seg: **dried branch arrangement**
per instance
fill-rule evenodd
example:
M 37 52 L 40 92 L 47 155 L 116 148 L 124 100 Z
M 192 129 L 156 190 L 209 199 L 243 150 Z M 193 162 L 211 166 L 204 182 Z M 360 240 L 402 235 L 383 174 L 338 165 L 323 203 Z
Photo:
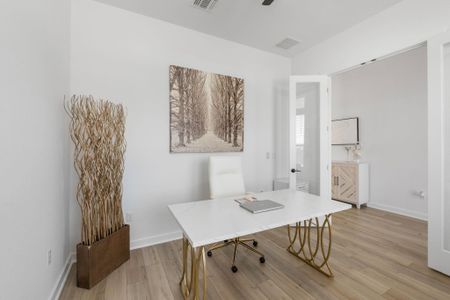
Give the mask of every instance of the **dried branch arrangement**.
M 75 146 L 74 155 L 74 165 L 79 178 L 79 183 L 77 187 L 76 197 L 81 209 L 82 219 L 82 244 L 89 245 L 108 236 L 121 228 L 124 224 L 121 200 L 122 200 L 122 181 L 124 169 L 124 156 L 126 145 L 124 136 L 125 126 L 125 114 L 123 106 L 103 100 L 96 101 L 92 96 L 74 96 L 66 104 L 66 110 L 71 118 L 70 129 L 71 138 Z

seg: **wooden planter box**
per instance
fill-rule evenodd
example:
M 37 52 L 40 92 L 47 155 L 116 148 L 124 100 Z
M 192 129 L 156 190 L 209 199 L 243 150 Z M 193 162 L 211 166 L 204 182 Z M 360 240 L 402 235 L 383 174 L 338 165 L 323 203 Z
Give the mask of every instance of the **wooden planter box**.
M 126 224 L 119 230 L 107 237 L 89 246 L 78 244 L 77 247 L 77 286 L 83 288 L 90 289 L 126 261 L 130 259 L 130 249 L 129 226 Z

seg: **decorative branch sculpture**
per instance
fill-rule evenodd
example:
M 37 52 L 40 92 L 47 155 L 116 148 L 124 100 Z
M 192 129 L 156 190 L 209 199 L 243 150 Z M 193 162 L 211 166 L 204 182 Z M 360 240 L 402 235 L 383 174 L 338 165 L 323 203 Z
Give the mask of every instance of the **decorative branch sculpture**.
M 126 145 L 124 136 L 125 126 L 125 114 L 123 106 L 104 100 L 95 101 L 92 96 L 74 96 L 66 105 L 66 110 L 71 118 L 70 129 L 71 138 L 75 146 L 74 153 L 74 165 L 79 178 L 76 194 L 77 201 L 81 209 L 82 219 L 82 244 L 89 245 L 106 237 L 121 228 L 124 224 L 122 208 L 122 181 L 124 169 L 124 156 Z

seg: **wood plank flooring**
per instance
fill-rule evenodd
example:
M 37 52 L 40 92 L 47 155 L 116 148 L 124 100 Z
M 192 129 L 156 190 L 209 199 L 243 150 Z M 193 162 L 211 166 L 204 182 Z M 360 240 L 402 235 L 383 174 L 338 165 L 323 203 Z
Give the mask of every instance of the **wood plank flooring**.
M 288 242 L 286 228 L 279 228 L 255 235 L 259 242 L 258 249 L 265 253 L 266 263 L 260 264 L 257 256 L 242 247 L 238 251 L 237 265 L 240 270 L 236 273 L 231 272 L 232 247 L 215 251 L 212 258 L 207 258 L 207 269 L 208 299 L 377 299 L 450 299 L 450 278 L 428 268 L 426 264 L 427 242 L 427 227 L 426 222 L 370 208 L 363 208 L 360 210 L 354 209 L 335 214 L 333 218 L 333 248 L 330 262 L 335 278 L 328 278 L 291 255 L 286 250 Z M 182 299 L 178 284 L 181 270 L 181 240 L 171 242 L 132 251 L 130 260 L 89 291 L 76 287 L 76 270 L 73 266 L 60 298 L 61 299 Z

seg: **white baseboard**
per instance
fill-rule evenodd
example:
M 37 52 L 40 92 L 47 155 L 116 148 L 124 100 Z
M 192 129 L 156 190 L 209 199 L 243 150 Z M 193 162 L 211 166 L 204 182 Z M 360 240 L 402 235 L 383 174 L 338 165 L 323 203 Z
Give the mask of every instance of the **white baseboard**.
M 166 233 L 134 240 L 130 242 L 130 249 L 132 250 L 168 242 L 182 238 L 182 231 L 173 231 L 175 232 Z M 69 254 L 66 260 L 65 265 L 55 285 L 49 298 L 50 300 L 54 300 L 58 299 L 61 293 L 68 276 L 72 264 L 76 262 L 76 254 L 73 252 Z M 419 212 L 416 212 L 403 209 L 386 205 L 382 205 L 374 203 L 368 203 L 368 207 L 386 211 L 422 220 L 427 221 L 427 215 Z
M 68 256 L 65 262 L 63 269 L 58 277 L 58 278 L 54 287 L 50 295 L 49 300 L 56 300 L 59 298 L 64 286 L 70 271 L 72 265 L 75 261 L 75 257 L 76 257 L 74 252 L 73 252 L 68 255 Z
M 182 238 L 182 232 L 180 231 L 176 231 L 172 232 L 143 238 L 134 240 L 130 242 L 130 246 L 131 250 L 137 249 L 145 247 L 159 244 L 163 243 L 168 242 Z
M 394 213 L 422 220 L 427 221 L 428 217 L 427 214 L 420 212 L 413 211 L 401 208 L 391 206 L 382 204 L 372 203 L 369 202 L 367 205 L 369 207 Z
M 182 232 L 180 231 L 173 232 L 152 236 L 131 241 L 130 244 L 130 248 L 131 250 L 145 247 L 163 243 L 175 240 L 182 238 Z M 49 298 L 49 300 L 57 300 L 61 293 L 66 281 L 71 268 L 72 264 L 76 262 L 76 255 L 73 251 L 67 258 L 63 270 L 58 278 Z

